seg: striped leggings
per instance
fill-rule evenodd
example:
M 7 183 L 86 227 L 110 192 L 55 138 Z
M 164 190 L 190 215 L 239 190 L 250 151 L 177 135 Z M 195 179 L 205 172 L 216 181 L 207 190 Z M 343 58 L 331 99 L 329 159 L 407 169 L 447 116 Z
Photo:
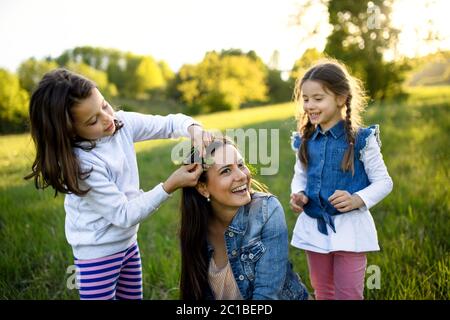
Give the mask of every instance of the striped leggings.
M 137 300 L 143 299 L 142 284 L 142 274 L 141 261 L 138 244 L 136 243 L 129 248 L 116 254 L 100 258 L 85 260 L 75 259 L 75 263 L 77 272 L 77 282 L 81 300 L 106 300 L 110 299 Z

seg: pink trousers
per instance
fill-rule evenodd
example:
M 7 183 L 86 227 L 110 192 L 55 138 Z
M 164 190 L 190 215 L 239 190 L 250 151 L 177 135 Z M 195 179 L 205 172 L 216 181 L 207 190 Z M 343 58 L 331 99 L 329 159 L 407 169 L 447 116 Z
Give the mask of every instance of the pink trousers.
M 315 293 L 316 300 L 360 300 L 364 299 L 363 293 L 364 287 L 365 272 L 367 261 L 365 253 L 359 253 L 340 251 L 332 252 L 328 254 L 323 254 L 310 251 L 306 251 L 311 283 Z

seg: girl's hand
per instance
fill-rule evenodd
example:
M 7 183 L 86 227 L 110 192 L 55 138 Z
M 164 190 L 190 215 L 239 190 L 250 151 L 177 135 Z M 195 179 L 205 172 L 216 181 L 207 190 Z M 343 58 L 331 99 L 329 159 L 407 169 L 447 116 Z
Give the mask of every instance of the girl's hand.
M 202 127 L 194 124 L 188 127 L 188 130 L 190 134 L 193 147 L 200 151 L 200 155 L 203 157 L 205 154 L 207 144 L 208 145 L 212 142 L 213 138 L 212 132 L 204 131 Z
M 203 171 L 202 166 L 198 164 L 194 163 L 192 164 L 184 165 L 176 170 L 171 175 L 163 184 L 163 189 L 169 194 L 173 192 L 179 188 L 186 187 L 191 187 L 196 185 L 200 176 Z
M 290 206 L 293 211 L 297 213 L 299 213 L 303 212 L 303 206 L 307 204 L 309 200 L 307 196 L 302 192 L 298 192 L 300 193 L 295 193 L 291 194 Z
M 336 190 L 328 199 L 329 202 L 340 212 L 347 212 L 352 210 L 357 209 L 365 205 L 362 199 L 356 194 L 350 195 L 350 193 L 346 191 L 342 190 Z

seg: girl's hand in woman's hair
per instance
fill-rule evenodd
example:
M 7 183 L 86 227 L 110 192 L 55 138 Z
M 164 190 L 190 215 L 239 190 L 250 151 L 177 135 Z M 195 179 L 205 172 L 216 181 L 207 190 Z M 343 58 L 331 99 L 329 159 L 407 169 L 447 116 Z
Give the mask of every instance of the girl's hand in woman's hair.
M 202 127 L 194 124 L 189 127 L 188 130 L 191 136 L 192 144 L 194 148 L 200 151 L 200 156 L 204 157 L 205 153 L 206 147 L 207 146 L 211 143 L 213 139 L 213 135 L 212 133 L 208 131 L 204 131 Z
M 333 206 L 340 212 L 347 212 L 352 210 L 357 209 L 365 205 L 362 199 L 356 194 L 351 195 L 349 192 L 342 190 L 336 190 L 328 199 Z
M 163 183 L 163 189 L 169 194 L 173 192 L 179 188 L 188 187 L 192 187 L 196 185 L 200 176 L 203 171 L 202 166 L 196 163 L 184 165 L 179 168 L 173 172 L 169 178 Z
M 304 193 L 305 192 L 301 192 L 297 193 L 293 193 L 291 194 L 290 205 L 291 208 L 294 212 L 299 213 L 303 212 L 303 206 L 307 204 L 309 199 L 308 198 Z

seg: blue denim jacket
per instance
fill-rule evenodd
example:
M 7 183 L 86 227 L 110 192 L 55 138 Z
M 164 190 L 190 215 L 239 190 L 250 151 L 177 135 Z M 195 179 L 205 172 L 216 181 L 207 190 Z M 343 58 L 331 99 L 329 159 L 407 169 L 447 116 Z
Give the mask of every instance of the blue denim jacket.
M 347 149 L 348 145 L 345 134 L 344 121 L 342 120 L 326 132 L 322 132 L 319 125 L 308 141 L 307 150 L 308 163 L 307 172 L 307 183 L 304 193 L 309 199 L 308 203 L 304 206 L 304 212 L 309 216 L 317 219 L 319 232 L 328 235 L 326 225 L 329 225 L 332 230 L 336 232 L 332 216 L 341 214 L 327 199 L 337 190 L 344 190 L 352 194 L 363 189 L 368 186 L 370 182 L 365 171 L 363 162 L 360 159 L 360 152 L 365 148 L 369 135 L 375 132 L 379 145 L 379 126 L 375 125 L 368 128 L 361 128 L 358 132 L 356 137 L 354 155 L 354 176 L 351 171 L 344 171 L 341 168 L 341 164 L 344 154 Z M 294 150 L 298 150 L 301 144 L 301 138 L 298 134 L 293 136 L 292 146 Z
M 254 193 L 250 203 L 240 208 L 225 232 L 225 240 L 229 262 L 235 279 L 243 299 L 262 300 L 269 299 L 292 300 L 302 300 L 308 298 L 308 293 L 297 274 L 293 272 L 291 264 L 288 259 L 288 233 L 283 209 L 277 198 L 271 195 L 262 193 Z M 212 246 L 208 244 L 208 262 L 211 258 L 213 253 Z M 205 295 L 207 299 L 215 299 L 210 288 Z

